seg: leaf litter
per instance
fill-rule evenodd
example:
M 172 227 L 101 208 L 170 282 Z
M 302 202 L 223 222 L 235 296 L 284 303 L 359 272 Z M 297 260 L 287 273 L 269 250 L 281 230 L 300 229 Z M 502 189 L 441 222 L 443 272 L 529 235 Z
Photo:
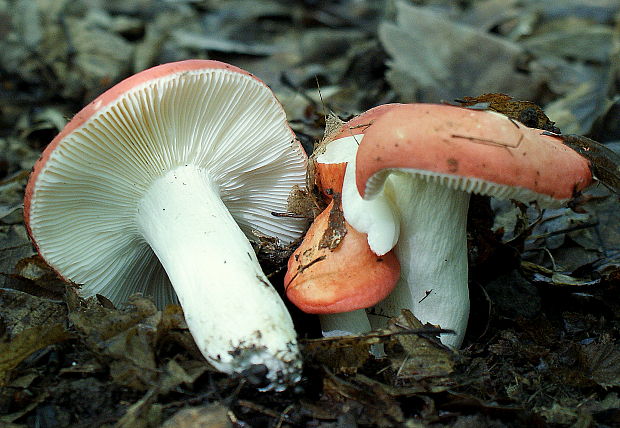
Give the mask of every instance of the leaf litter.
M 517 1 L 307 1 L 173 1 L 139 0 L 118 2 L 0 0 L 0 369 L 0 424 L 9 427 L 119 426 L 128 427 L 188 426 L 602 426 L 620 425 L 620 366 L 619 331 L 620 237 L 616 166 L 608 150 L 620 154 L 618 47 L 620 8 L 615 0 Z M 77 285 L 63 283 L 34 253 L 26 234 L 20 207 L 27 175 L 39 153 L 73 113 L 97 94 L 134 72 L 159 63 L 189 58 L 211 58 L 229 62 L 253 72 L 271 85 L 285 108 L 292 126 L 308 151 L 323 137 L 327 113 L 334 112 L 343 119 L 385 102 L 462 102 L 469 99 L 469 106 L 516 114 L 515 121 L 538 120 L 538 127 L 554 133 L 585 135 L 605 145 L 592 161 L 601 183 L 577 198 L 571 207 L 550 212 L 511 203 L 473 197 L 469 225 L 470 288 L 473 312 L 463 349 L 451 352 L 436 341 L 437 328 L 422 325 L 407 311 L 382 330 L 347 338 L 321 338 L 317 319 L 290 308 L 302 341 L 306 372 L 300 385 L 282 393 L 257 393 L 245 380 L 216 373 L 202 358 L 187 329 L 179 305 L 158 310 L 147 297 L 134 296 L 118 309 L 102 296 L 83 300 L 76 293 Z M 257 235 L 254 248 L 276 288 L 280 284 L 288 255 L 294 249 Z M 321 209 L 301 193 L 290 203 L 292 213 L 312 218 Z M 554 124 L 544 123 L 537 104 Z M 494 94 L 494 99 L 480 99 L 480 94 Z

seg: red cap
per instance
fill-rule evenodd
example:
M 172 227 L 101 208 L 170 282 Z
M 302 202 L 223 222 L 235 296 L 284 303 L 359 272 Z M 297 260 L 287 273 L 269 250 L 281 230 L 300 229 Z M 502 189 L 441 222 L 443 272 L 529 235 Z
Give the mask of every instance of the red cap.
M 363 196 L 368 192 L 374 193 L 378 183 L 368 182 L 375 174 L 386 169 L 406 169 L 425 175 L 440 175 L 452 178 L 466 178 L 479 180 L 488 184 L 521 189 L 526 197 L 539 196 L 543 203 L 563 202 L 592 183 L 592 175 L 587 160 L 553 136 L 544 135 L 542 130 L 530 128 L 495 112 L 475 110 L 447 105 L 419 104 L 408 104 L 394 107 L 377 119 L 366 131 L 357 153 L 356 180 L 359 192 Z M 493 191 L 485 191 L 483 186 L 473 192 L 493 195 Z
M 358 232 L 344 221 L 343 226 L 346 230 L 346 234 L 337 247 L 332 250 L 324 242 L 323 236 L 330 228 L 330 213 L 334 206 L 334 200 L 314 221 L 301 245 L 289 259 L 287 273 L 284 280 L 287 298 L 304 312 L 322 314 L 347 312 L 372 306 L 382 300 L 393 290 L 400 276 L 400 264 L 392 251 L 380 257 L 375 255 L 368 246 L 366 235 Z

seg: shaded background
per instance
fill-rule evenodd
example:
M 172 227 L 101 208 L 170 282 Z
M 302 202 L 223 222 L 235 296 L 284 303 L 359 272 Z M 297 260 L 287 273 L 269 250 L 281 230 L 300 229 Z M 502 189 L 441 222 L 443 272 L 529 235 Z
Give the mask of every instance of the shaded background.
M 343 119 L 376 105 L 391 102 L 439 102 L 496 91 L 538 103 L 563 132 L 588 135 L 618 151 L 620 144 L 620 99 L 618 95 L 620 39 L 620 3 L 616 0 L 342 1 L 182 0 L 71 1 L 63 0 L 0 0 L 0 334 L 0 426 L 159 426 L 181 409 L 193 407 L 189 420 L 206 419 L 202 426 L 398 426 L 446 425 L 465 426 L 620 426 L 620 352 L 618 346 L 618 295 L 620 240 L 618 198 L 602 186 L 594 187 L 576 207 L 540 213 L 531 208 L 482 199 L 473 201 L 469 228 L 472 313 L 464 350 L 457 356 L 420 339 L 410 341 L 382 336 L 393 352 L 381 362 L 368 359 L 366 339 L 336 343 L 305 341 L 306 379 L 298 389 L 281 394 L 257 394 L 241 380 L 224 377 L 205 368 L 186 331 L 178 307 L 159 312 L 146 299 L 136 298 L 129 307 L 118 311 L 105 301 L 82 303 L 34 257 L 21 218 L 21 199 L 29 171 L 40 152 L 72 115 L 95 96 L 131 74 L 157 64 L 191 58 L 218 59 L 249 70 L 274 89 L 307 151 L 322 136 L 325 113 L 332 111 Z M 316 333 L 316 319 L 293 312 L 302 337 Z

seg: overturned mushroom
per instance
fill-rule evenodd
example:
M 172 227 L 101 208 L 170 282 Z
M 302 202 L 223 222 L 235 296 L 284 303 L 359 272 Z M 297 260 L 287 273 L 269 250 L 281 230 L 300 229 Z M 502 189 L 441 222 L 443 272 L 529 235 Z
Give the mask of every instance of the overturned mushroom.
M 160 307 L 179 298 L 190 330 L 202 354 L 216 368 L 227 373 L 250 371 L 264 374 L 264 387 L 280 389 L 299 379 L 300 361 L 293 324 L 285 306 L 262 272 L 248 239 L 253 229 L 288 243 L 300 236 L 304 226 L 298 219 L 272 217 L 272 211 L 286 211 L 288 194 L 294 185 L 302 186 L 305 180 L 306 156 L 286 122 L 285 113 L 266 84 L 241 69 L 215 61 L 191 60 L 157 66 L 132 76 L 105 92 L 79 112 L 46 148 L 33 171 L 27 187 L 24 205 L 26 226 L 41 256 L 63 277 L 81 285 L 84 297 L 100 293 L 118 304 L 137 291 L 153 296 Z

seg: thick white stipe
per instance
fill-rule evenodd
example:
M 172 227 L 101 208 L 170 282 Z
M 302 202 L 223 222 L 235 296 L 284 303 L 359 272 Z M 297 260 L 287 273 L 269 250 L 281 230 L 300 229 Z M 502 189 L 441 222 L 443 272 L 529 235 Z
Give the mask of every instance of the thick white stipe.
M 203 355 L 219 370 L 226 372 L 241 372 L 256 364 L 266 365 L 269 378 L 273 382 L 299 376 L 300 365 L 290 363 L 298 360 L 298 351 L 292 321 L 283 303 L 261 270 L 251 245 L 221 200 L 217 188 L 204 171 L 190 165 L 176 168 L 155 180 L 138 205 L 137 221 L 139 230 L 165 269 L 183 308 L 188 326 Z

